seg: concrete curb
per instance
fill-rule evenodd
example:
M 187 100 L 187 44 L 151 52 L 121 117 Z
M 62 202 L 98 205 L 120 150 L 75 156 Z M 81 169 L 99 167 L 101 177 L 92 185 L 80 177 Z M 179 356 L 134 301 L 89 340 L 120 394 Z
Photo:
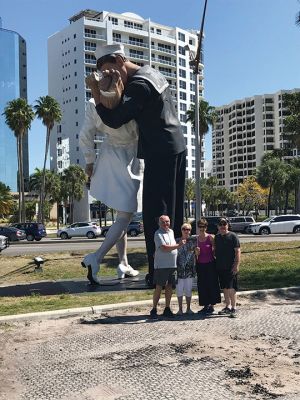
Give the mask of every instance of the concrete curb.
M 127 308 L 132 308 L 152 305 L 152 300 L 144 300 L 140 301 L 137 301 L 103 305 L 97 305 L 88 307 L 65 309 L 42 312 L 30 313 L 6 316 L 0 316 L 0 323 L 27 321 L 32 320 L 55 319 L 73 317 L 81 315 L 100 315 L 104 312 Z M 262 297 L 268 294 L 276 293 L 281 295 L 290 293 L 291 292 L 298 292 L 300 300 L 300 285 L 295 287 L 277 288 L 273 289 L 257 290 L 238 292 L 238 296 L 243 297 L 247 297 L 253 295 L 256 297 Z M 177 304 L 177 298 L 173 296 L 171 303 L 173 304 Z M 193 296 L 192 299 L 197 300 L 199 296 Z

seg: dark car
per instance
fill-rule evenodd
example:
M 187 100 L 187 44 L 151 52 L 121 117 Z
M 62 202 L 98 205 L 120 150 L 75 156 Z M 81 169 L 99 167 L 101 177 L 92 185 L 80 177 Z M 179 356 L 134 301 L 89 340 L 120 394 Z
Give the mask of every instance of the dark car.
M 24 231 L 14 227 L 10 226 L 1 226 L 0 229 L 0 235 L 6 236 L 7 237 L 9 241 L 17 241 L 26 239 L 26 235 Z
M 143 233 L 144 231 L 143 223 L 140 221 L 131 221 L 128 226 L 127 230 L 127 234 L 132 237 L 138 236 L 138 235 Z M 106 236 L 107 233 L 110 227 L 111 226 L 105 226 L 101 227 L 101 232 L 102 236 Z
M 228 226 L 229 230 L 231 230 L 231 226 L 229 221 L 228 218 L 219 216 L 206 216 L 202 218 L 204 218 L 207 220 L 208 224 L 207 229 L 207 233 L 213 234 L 215 235 L 218 231 L 218 224 L 221 218 L 222 219 L 226 219 L 228 222 Z M 195 235 L 196 233 L 196 220 L 194 220 L 191 222 L 192 228 L 192 235 Z
M 30 241 L 37 240 L 35 241 L 40 241 L 42 238 L 47 236 L 46 230 L 44 225 L 40 223 L 34 222 L 26 222 L 24 223 L 15 223 L 10 226 L 12 226 L 21 230 L 25 231 L 27 240 Z

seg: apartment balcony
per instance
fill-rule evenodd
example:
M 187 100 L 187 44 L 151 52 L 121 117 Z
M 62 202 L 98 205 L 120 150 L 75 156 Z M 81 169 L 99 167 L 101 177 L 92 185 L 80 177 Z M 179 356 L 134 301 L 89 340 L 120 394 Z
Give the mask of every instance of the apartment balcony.
M 86 59 L 85 57 L 85 64 L 96 65 L 96 58 L 95 60 L 91 59 Z
M 177 75 L 175 73 L 171 73 L 164 71 L 158 71 L 165 76 L 173 79 L 177 79 Z
M 167 65 L 172 67 L 176 68 L 176 62 L 160 59 L 160 58 L 153 57 L 152 56 L 151 61 L 157 64 Z
M 140 48 L 144 48 L 148 49 L 149 48 L 149 44 L 144 42 L 143 43 L 138 41 L 134 41 L 120 38 L 113 38 L 114 42 L 118 42 L 123 44 L 127 44 L 133 46 L 139 47 Z
M 155 45 L 151 45 L 151 49 L 157 51 L 157 52 L 166 53 L 170 54 L 175 56 L 176 54 L 177 53 L 173 50 L 167 49 L 160 46 Z
M 149 57 L 147 55 L 143 55 L 131 53 L 127 54 L 129 53 L 125 54 L 125 56 L 131 59 L 135 59 L 140 60 L 149 61 Z
M 88 38 L 88 39 L 92 38 L 98 40 L 104 40 L 105 42 L 106 38 L 105 35 L 101 34 L 100 34 L 84 33 L 84 38 Z
M 85 51 L 94 52 L 95 52 L 96 48 L 97 47 L 85 45 Z

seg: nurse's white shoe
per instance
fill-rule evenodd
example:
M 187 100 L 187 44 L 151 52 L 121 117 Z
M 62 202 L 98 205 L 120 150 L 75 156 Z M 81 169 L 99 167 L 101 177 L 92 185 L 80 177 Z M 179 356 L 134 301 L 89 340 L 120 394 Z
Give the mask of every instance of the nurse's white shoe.
M 81 263 L 82 267 L 87 268 L 88 272 L 87 277 L 91 284 L 100 284 L 100 279 L 96 276 L 100 269 L 100 267 L 97 261 L 95 253 L 91 253 L 87 255 L 86 255 L 82 261 Z
M 122 264 L 119 264 L 117 270 L 118 278 L 121 279 L 125 278 L 126 275 L 131 277 L 135 277 L 135 276 L 139 275 L 139 271 L 133 269 L 130 265 L 126 266 Z

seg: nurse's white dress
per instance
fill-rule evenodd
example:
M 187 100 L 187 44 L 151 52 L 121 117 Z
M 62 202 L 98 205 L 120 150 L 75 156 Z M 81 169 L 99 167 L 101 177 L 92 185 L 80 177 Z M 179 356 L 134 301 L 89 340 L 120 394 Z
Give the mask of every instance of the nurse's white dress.
M 136 158 L 138 137 L 138 129 L 135 121 L 131 121 L 118 129 L 112 129 L 104 124 L 96 111 L 94 101 L 92 98 L 86 105 L 85 119 L 79 135 L 79 143 L 87 164 L 94 163 L 94 171 L 91 178 L 90 193 L 93 197 L 110 207 L 118 211 L 131 212 L 141 211 L 142 199 L 142 183 L 144 166 L 143 161 Z M 100 135 L 105 136 L 100 148 L 100 154 L 96 157 L 94 146 L 95 135 Z

